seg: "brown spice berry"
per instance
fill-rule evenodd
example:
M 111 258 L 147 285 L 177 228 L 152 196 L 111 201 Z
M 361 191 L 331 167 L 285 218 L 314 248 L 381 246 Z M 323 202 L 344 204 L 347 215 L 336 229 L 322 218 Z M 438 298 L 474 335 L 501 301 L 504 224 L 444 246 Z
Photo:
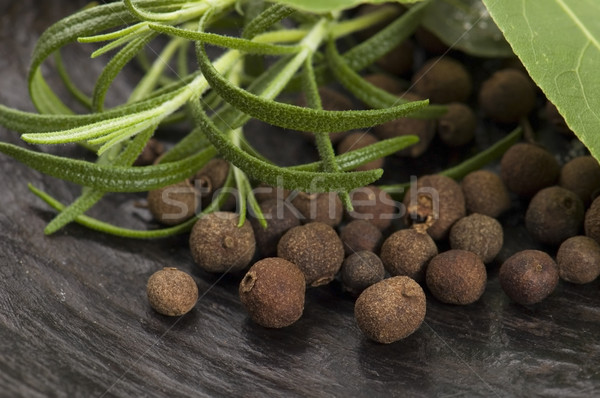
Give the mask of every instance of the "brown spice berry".
M 437 130 L 441 140 L 449 147 L 457 147 L 462 146 L 473 140 L 475 135 L 476 121 L 475 114 L 471 108 L 463 103 L 454 102 L 447 105 L 448 111 L 438 119 Z
M 424 49 L 429 53 L 433 55 L 441 55 L 446 53 L 449 49 L 447 45 L 435 35 L 430 31 L 420 26 L 415 33 L 415 37 L 420 47 Z
M 494 218 L 480 214 L 474 213 L 459 220 L 452 226 L 449 237 L 450 245 L 452 249 L 466 250 L 474 253 L 478 255 L 484 263 L 490 263 L 497 255 L 500 251 L 503 245 L 503 230 L 501 224 Z
M 422 288 L 411 278 L 404 276 L 398 276 L 385 279 L 369 287 L 363 291 L 356 301 L 354 312 L 358 326 L 367 337 L 379 343 L 389 344 L 407 337 L 419 328 L 424 320 L 426 311 L 426 299 Z
M 190 311 L 195 305 L 198 299 L 198 289 L 196 284 L 192 277 L 186 273 L 175 268 L 170 267 L 166 267 L 151 275 L 147 284 L 147 294 L 150 305 L 154 309 L 161 314 L 169 316 L 180 316 Z
M 260 208 L 267 222 L 267 228 L 264 228 L 259 222 L 257 218 L 250 219 L 254 232 L 257 248 L 263 257 L 272 257 L 276 255 L 278 242 L 285 232 L 294 227 L 300 225 L 300 221 L 297 213 L 293 207 L 283 201 L 275 199 L 271 199 L 260 203 Z
M 190 236 L 190 250 L 195 261 L 204 271 L 219 273 L 233 272 L 246 268 L 251 261 L 255 252 L 255 237 L 250 223 L 244 223 L 243 227 L 238 227 L 239 218 L 237 214 L 229 212 L 215 212 L 203 216 L 195 223 Z
M 197 172 L 194 178 L 194 186 L 203 199 L 208 199 L 205 201 L 208 205 L 212 200 L 214 193 L 223 187 L 226 181 L 229 171 L 230 166 L 228 161 L 223 159 L 215 158 L 209 161 L 202 169 Z
M 396 95 L 400 95 L 408 88 L 401 81 L 389 75 L 382 73 L 376 73 L 363 76 L 364 79 L 373 85 L 392 94 Z
M 360 251 L 351 255 L 345 259 L 342 265 L 340 273 L 344 289 L 354 295 L 358 295 L 366 288 L 382 280 L 385 275 L 385 270 L 380 258 L 375 253 L 368 251 Z
M 499 272 L 499 278 L 501 286 L 505 293 L 514 301 L 524 305 L 528 305 L 540 302 L 552 293 L 558 284 L 559 276 L 557 265 L 549 255 L 541 251 L 535 250 L 524 250 L 517 253 L 507 259 L 502 265 Z
M 149 191 L 147 197 L 148 207 L 154 218 L 165 225 L 175 225 L 183 222 L 194 216 L 196 210 L 197 200 L 197 192 L 188 179 L 184 181 L 165 187 Z
M 480 213 L 495 218 L 510 208 L 510 199 L 508 191 L 502 179 L 495 173 L 485 170 L 478 170 L 468 174 L 462 181 L 461 185 L 465 199 L 466 206 L 468 213 Z
M 379 142 L 379 140 L 374 135 L 364 132 L 358 131 L 349 134 L 338 144 L 337 149 L 338 154 L 342 154 Z M 356 171 L 362 171 L 371 170 L 383 167 L 384 159 L 380 158 L 355 168 Z
M 415 135 L 419 137 L 419 142 L 409 147 L 396 152 L 395 155 L 399 156 L 418 157 L 422 155 L 428 148 L 435 135 L 435 124 L 434 120 L 406 118 L 400 118 L 389 122 L 384 123 L 380 125 L 374 126 L 373 131 L 376 136 L 381 140 L 393 138 L 406 135 Z M 404 93 L 401 98 L 411 101 L 421 100 L 425 98 L 411 93 Z
M 559 112 L 557 108 L 554 104 L 547 100 L 545 107 L 546 115 L 548 119 L 554 126 L 558 132 L 567 136 L 573 136 L 574 134 L 570 129 L 566 123 L 564 118 Z
M 582 200 L 585 206 L 589 205 L 594 197 L 594 194 L 600 190 L 600 164 L 591 156 L 581 156 L 573 159 L 566 163 L 562 168 L 560 172 L 559 185 L 577 194 Z
M 396 216 L 396 203 L 389 194 L 375 186 L 366 186 L 352 191 L 350 195 L 354 211 L 348 212 L 349 218 L 355 220 L 364 220 L 371 223 L 381 230 L 384 230 L 389 227 Z
M 426 233 L 418 231 L 414 229 L 403 229 L 394 233 L 387 238 L 382 246 L 381 253 L 381 258 L 386 269 L 392 276 L 403 275 L 408 276 L 418 282 L 423 282 L 426 268 L 431 259 L 439 253 L 436 245 L 432 238 Z
M 466 215 L 465 201 L 460 185 L 450 178 L 442 175 L 428 175 L 420 178 L 417 182 L 416 190 L 412 186 L 407 192 L 404 198 L 404 204 L 407 210 L 405 219 L 407 223 L 415 228 L 426 230 L 429 235 L 435 240 L 441 240 L 446 238 L 452 225 L 458 220 Z
M 470 96 L 472 89 L 472 81 L 469 74 L 462 64 L 446 56 L 444 57 L 437 57 L 429 60 L 415 73 L 412 79 L 414 90 L 417 94 L 429 99 L 432 103 L 445 104 L 452 102 L 465 102 Z
M 581 200 L 575 193 L 557 186 L 542 189 L 534 196 L 530 203 L 525 216 L 525 224 L 528 231 L 533 238 L 544 244 L 557 245 L 568 238 L 578 234 L 584 219 L 584 208 Z
M 353 220 L 342 228 L 340 234 L 340 238 L 343 243 L 346 256 L 348 256 L 356 252 L 367 250 L 373 252 L 378 252 L 382 238 L 382 232 L 377 227 L 365 220 Z
M 592 203 L 585 215 L 584 223 L 585 235 L 593 239 L 600 244 L 600 197 L 597 197 Z
M 333 227 L 337 226 L 341 221 L 343 217 L 343 205 L 338 194 L 334 192 L 320 193 L 311 193 L 299 192 L 296 197 L 292 200 L 292 204 L 303 217 L 300 217 L 303 222 L 321 222 Z
M 278 244 L 278 256 L 287 260 L 297 265 L 304 274 L 306 279 L 306 283 L 311 286 L 317 286 L 329 283 L 334 277 L 339 270 L 344 259 L 344 252 L 343 245 L 341 241 L 333 228 L 326 224 L 318 222 L 313 222 L 304 225 L 295 227 L 286 232 L 280 240 Z
M 291 325 L 301 317 L 304 307 L 306 285 L 303 273 L 299 270 L 297 266 L 284 259 L 278 258 L 266 258 L 254 264 L 248 271 L 240 283 L 239 292 L 241 303 L 249 313 L 253 321 L 262 326 L 269 328 L 281 328 Z
M 484 113 L 494 121 L 501 123 L 512 123 L 517 122 L 532 111 L 535 105 L 535 87 L 527 75 L 521 71 L 516 69 L 505 69 L 496 72 L 487 80 L 482 85 L 479 94 L 479 104 Z
M 509 148 L 503 156 L 501 160 L 501 177 L 509 190 L 521 196 L 530 197 L 542 189 L 555 184 L 560 172 L 560 167 L 557 161 L 551 153 L 541 147 L 527 143 L 518 143 Z
M 413 55 L 415 46 L 409 41 L 404 41 L 376 61 L 376 64 L 388 73 L 396 75 L 403 75 L 412 71 L 414 57 Z
M 557 262 L 560 278 L 566 281 L 579 284 L 589 283 L 595 280 L 600 274 L 600 245 L 590 238 L 583 236 L 576 236 L 568 239 L 561 244 L 557 254 Z
M 152 165 L 164 152 L 164 145 L 159 141 L 151 137 L 140 154 L 133 164 L 135 166 L 143 166 Z
M 451 304 L 464 305 L 470 304 L 478 300 L 484 294 L 487 278 L 487 274 L 485 266 L 479 257 L 475 254 L 469 251 L 461 250 L 451 250 L 438 255 L 431 260 L 427 268 L 426 275 L 426 283 L 432 294 L 440 301 Z

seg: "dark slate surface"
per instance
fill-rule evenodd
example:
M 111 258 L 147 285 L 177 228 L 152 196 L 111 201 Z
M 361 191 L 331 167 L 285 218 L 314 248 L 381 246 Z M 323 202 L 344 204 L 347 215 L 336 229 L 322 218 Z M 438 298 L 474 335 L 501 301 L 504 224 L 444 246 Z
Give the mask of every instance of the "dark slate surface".
M 267 330 L 250 323 L 237 298 L 238 277 L 207 275 L 196 269 L 186 248 L 186 236 L 150 242 L 111 238 L 74 225 L 48 238 L 41 231 L 54 213 L 26 189 L 28 181 L 67 202 L 76 196 L 78 187 L 41 175 L 0 154 L 0 396 L 14 397 L 135 396 L 416 396 L 592 396 L 600 394 L 598 282 L 582 287 L 562 283 L 553 295 L 541 304 L 528 309 L 511 303 L 501 291 L 496 277 L 498 264 L 491 265 L 487 292 L 478 303 L 465 307 L 442 305 L 429 296 L 426 320 L 420 330 L 401 342 L 385 346 L 366 341 L 353 322 L 353 300 L 341 294 L 338 285 L 308 291 L 305 316 L 296 324 L 284 330 Z M 81 1 L 0 1 L 0 103 L 31 111 L 26 88 L 26 69 L 35 39 L 49 24 L 85 4 Z M 150 309 L 144 295 L 147 276 L 164 266 L 177 266 L 194 274 L 202 296 L 193 312 L 179 319 L 159 316 Z M 144 222 L 132 214 L 137 196 L 111 195 L 92 210 L 91 215 L 132 227 L 144 227 Z M 532 246 L 525 233 L 513 224 L 522 216 L 519 212 L 505 222 L 509 241 L 500 257 L 505 258 L 516 250 Z M 85 61 L 80 50 L 71 52 L 69 64 L 87 62 L 72 69 L 84 83 L 99 65 Z M 18 134 L 0 128 L 0 140 L 19 143 Z M 43 150 L 69 152 L 79 156 L 79 151 L 65 146 Z M 286 144 L 291 152 L 295 143 L 279 139 L 278 148 Z M 253 138 L 269 146 L 273 138 Z M 124 93 L 129 81 L 121 80 Z

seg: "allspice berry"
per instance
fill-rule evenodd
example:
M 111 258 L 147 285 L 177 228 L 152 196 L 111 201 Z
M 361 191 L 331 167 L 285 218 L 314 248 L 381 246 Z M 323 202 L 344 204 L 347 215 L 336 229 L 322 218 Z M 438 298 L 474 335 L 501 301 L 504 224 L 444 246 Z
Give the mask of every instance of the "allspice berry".
M 424 280 L 426 267 L 431 259 L 439 253 L 436 245 L 432 238 L 427 233 L 413 229 L 404 229 L 395 232 L 386 239 L 383 244 L 381 250 L 381 258 L 385 268 L 391 276 L 405 275 L 420 283 Z
M 501 176 L 508 189 L 520 196 L 531 197 L 540 190 L 544 188 L 555 184 L 559 175 L 560 167 L 557 161 L 551 153 L 544 149 L 536 145 L 527 143 L 519 143 L 514 145 L 506 151 L 501 160 Z
M 560 133 L 566 136 L 573 136 L 574 134 L 572 130 L 568 126 L 563 116 L 559 112 L 556 106 L 551 102 L 547 100 L 545 107 L 546 116 L 550 122 L 550 123 L 554 125 L 555 129 Z
M 500 176 L 490 171 L 484 170 L 478 170 L 468 174 L 462 181 L 461 184 L 465 200 L 467 211 L 470 213 L 479 213 L 491 217 L 496 218 L 510 208 L 510 197 L 506 187 Z
M 271 199 L 266 201 L 261 202 L 259 206 L 267 223 L 266 229 L 261 225 L 258 219 L 254 217 L 249 219 L 253 228 L 258 250 L 263 257 L 272 257 L 276 255 L 278 242 L 285 232 L 294 227 L 300 225 L 300 221 L 298 217 L 298 212 L 285 201 L 275 199 Z
M 541 243 L 553 245 L 557 245 L 570 237 L 577 235 L 581 228 L 584 217 L 584 208 L 583 203 L 579 197 L 573 192 L 557 186 L 554 186 L 540 190 L 532 199 L 527 210 L 525 217 L 525 224 L 528 231 L 533 238 Z
M 535 106 L 535 100 L 536 94 L 534 85 L 526 74 L 519 70 L 510 68 L 498 71 L 482 84 L 479 94 L 479 104 L 485 115 L 496 122 L 503 123 L 516 123 L 521 118 L 529 114 Z
M 581 156 L 573 159 L 568 162 L 561 168 L 559 180 L 559 185 L 564 188 L 576 193 L 582 200 L 585 206 L 589 206 L 594 197 L 600 190 L 600 166 L 597 160 L 590 156 Z
M 345 255 L 348 256 L 356 252 L 365 251 L 378 252 L 381 244 L 382 236 L 382 232 L 374 225 L 364 220 L 354 220 L 345 225 L 340 232 L 340 238 L 344 246 Z
M 560 278 L 568 282 L 579 284 L 589 283 L 595 280 L 600 274 L 600 246 L 597 242 L 590 238 L 585 236 L 576 236 L 568 239 L 561 244 L 557 254 L 557 262 Z
M 197 192 L 188 179 L 181 182 L 161 188 L 149 191 L 147 196 L 148 208 L 155 219 L 161 223 L 167 225 L 177 225 L 189 219 L 195 215 L 197 204 Z
M 173 267 L 166 267 L 151 275 L 147 284 L 147 294 L 149 302 L 153 309 L 161 314 L 169 316 L 180 316 L 189 312 L 195 305 L 198 299 L 198 289 L 196 283 L 190 275 Z
M 335 276 L 339 270 L 344 259 L 344 250 L 342 242 L 333 228 L 326 224 L 319 222 L 313 222 L 307 224 L 295 227 L 289 230 L 283 235 L 278 244 L 277 252 L 279 257 L 283 258 L 297 265 L 304 274 L 306 280 L 306 284 L 310 286 L 317 286 L 329 283 Z
M 417 330 L 424 320 L 426 312 L 426 297 L 418 283 L 406 276 L 398 276 L 385 279 L 369 287 L 363 291 L 356 301 L 354 312 L 357 323 L 362 332 L 369 338 L 380 343 L 389 344 L 407 337 Z
M 524 250 L 517 253 L 507 259 L 502 265 L 499 272 L 499 280 L 502 288 L 507 295 L 514 301 L 520 304 L 529 305 L 537 303 L 541 301 L 551 294 L 557 286 L 559 279 L 558 266 L 550 256 L 542 251 L 534 250 Z
M 393 138 L 406 135 L 415 135 L 419 138 L 419 142 L 411 146 L 396 152 L 395 155 L 403 157 L 403 156 L 415 158 L 421 156 L 428 149 L 431 142 L 435 136 L 435 121 L 426 119 L 403 118 L 399 118 L 388 122 L 374 126 L 373 129 L 374 134 L 381 140 Z M 401 97 L 409 101 L 423 100 L 423 97 L 410 93 L 404 93 Z
M 475 131 L 477 123 L 475 114 L 471 108 L 463 103 L 454 102 L 447 105 L 447 112 L 438 119 L 437 130 L 440 138 L 448 147 L 457 147 L 462 146 L 472 141 L 475 136 Z
M 248 271 L 240 283 L 239 292 L 241 302 L 250 315 L 253 321 L 264 327 L 271 328 L 282 328 L 290 325 L 297 321 L 302 315 L 304 307 L 306 283 L 303 274 L 296 265 L 282 258 L 265 258 L 254 264 Z
M 585 215 L 584 223 L 585 235 L 593 239 L 600 244 L 600 197 L 597 197 L 592 203 Z
M 300 219 L 304 222 L 321 222 L 330 226 L 335 227 L 341 222 L 344 213 L 343 205 L 337 192 L 315 193 L 311 193 L 299 192 L 295 198 L 291 202 L 294 207 L 298 210 L 301 215 Z
M 424 64 L 412 77 L 413 88 L 416 93 L 428 99 L 433 103 L 440 104 L 446 104 L 452 102 L 465 102 L 470 96 L 472 89 L 472 80 L 470 75 L 462 64 L 449 57 L 445 56 L 431 59 Z
M 375 86 L 392 94 L 396 95 L 400 95 L 406 91 L 407 87 L 399 80 L 389 75 L 382 73 L 375 73 L 363 76 L 363 79 Z
M 432 294 L 439 300 L 445 303 L 461 305 L 465 305 L 473 303 L 481 297 L 485 290 L 487 279 L 487 274 L 485 266 L 479 257 L 475 254 L 469 251 L 461 250 L 452 250 L 442 253 L 434 257 L 429 263 L 426 273 L 426 283 Z
M 203 207 L 206 207 L 212 200 L 215 193 L 225 185 L 230 167 L 229 162 L 223 159 L 217 158 L 209 160 L 206 165 L 195 174 L 194 181 L 194 186 L 200 194 L 203 201 Z
M 426 230 L 429 235 L 435 240 L 441 240 L 446 238 L 453 224 L 458 220 L 466 215 L 465 200 L 460 185 L 451 178 L 441 175 L 427 175 L 418 179 L 416 186 L 411 186 L 405 196 L 403 202 L 406 208 L 406 214 L 405 219 L 406 223 L 420 230 Z
M 381 230 L 387 229 L 391 224 L 393 219 L 397 217 L 397 208 L 396 203 L 389 194 L 375 186 L 366 186 L 352 191 L 350 195 L 353 207 L 353 210 L 348 213 L 349 218 L 353 220 L 363 220 L 371 223 Z
M 340 154 L 346 153 L 379 142 L 379 140 L 372 134 L 365 132 L 358 131 L 349 134 L 337 145 L 337 153 Z M 357 171 L 362 171 L 371 170 L 383 167 L 384 161 L 383 157 L 354 168 Z
M 244 223 L 242 227 L 238 227 L 239 218 L 238 214 L 229 212 L 214 212 L 203 216 L 195 223 L 190 236 L 190 249 L 195 262 L 204 270 L 208 272 L 221 273 L 235 272 L 246 268 L 250 263 L 254 255 L 256 243 L 254 233 L 250 223 Z
M 451 248 L 470 251 L 478 255 L 484 263 L 491 263 L 503 247 L 503 230 L 501 224 L 495 219 L 491 217 L 476 213 L 470 215 L 462 218 L 455 223 L 450 230 L 449 239 Z
M 142 151 L 138 157 L 135 161 L 133 165 L 136 166 L 144 166 L 151 165 L 164 153 L 165 149 L 163 144 L 159 141 L 154 138 L 150 138 Z
M 366 288 L 382 280 L 385 275 L 385 270 L 381 260 L 375 253 L 368 251 L 359 251 L 351 255 L 344 260 L 340 271 L 342 282 L 344 289 L 354 295 L 358 295 Z
M 376 64 L 388 73 L 399 76 L 408 73 L 412 71 L 414 56 L 413 57 L 414 50 L 414 46 L 411 41 L 405 40 L 383 56 L 377 59 Z

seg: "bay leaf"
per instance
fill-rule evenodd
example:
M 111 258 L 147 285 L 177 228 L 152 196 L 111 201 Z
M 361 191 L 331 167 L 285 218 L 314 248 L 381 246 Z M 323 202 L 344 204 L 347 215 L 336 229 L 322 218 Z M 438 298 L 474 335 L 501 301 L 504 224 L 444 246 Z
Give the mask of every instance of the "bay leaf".
M 542 1 L 520 0 L 501 1 L 493 0 L 483 0 L 492 16 L 532 78 L 563 116 L 567 124 L 587 147 L 595 158 L 600 160 L 600 3 L 596 0 L 546 0 Z

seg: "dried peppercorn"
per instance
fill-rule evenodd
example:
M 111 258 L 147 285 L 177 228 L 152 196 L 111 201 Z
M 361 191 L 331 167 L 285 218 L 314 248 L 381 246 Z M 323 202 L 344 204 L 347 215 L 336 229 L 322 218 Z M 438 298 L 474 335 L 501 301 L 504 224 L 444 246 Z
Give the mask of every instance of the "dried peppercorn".
M 244 223 L 242 227 L 238 227 L 239 218 L 238 214 L 229 212 L 214 212 L 203 216 L 195 223 L 191 233 L 189 242 L 192 255 L 196 263 L 205 271 L 218 273 L 233 272 L 246 268 L 250 263 L 254 255 L 256 246 L 254 233 L 250 223 Z
M 354 312 L 357 323 L 362 332 L 369 338 L 380 343 L 389 344 L 407 337 L 417 330 L 424 320 L 426 311 L 426 300 L 424 292 L 417 282 L 406 276 L 397 276 L 380 281 L 372 285 L 363 291 L 356 301 Z
M 519 143 L 514 145 L 506 151 L 501 160 L 501 177 L 509 190 L 521 196 L 531 197 L 540 190 L 544 188 L 555 184 L 559 175 L 560 167 L 557 161 L 551 153 L 539 146 L 527 143 Z
M 382 232 L 377 227 L 365 220 L 355 220 L 350 222 L 341 229 L 340 234 L 340 238 L 343 243 L 346 256 L 348 256 L 356 252 L 367 250 L 373 252 L 378 252 L 382 238 Z
M 350 193 L 353 206 L 353 210 L 347 213 L 349 218 L 355 220 L 363 220 L 371 223 L 381 230 L 387 229 L 391 224 L 393 219 L 397 217 L 397 208 L 396 203 L 389 194 L 375 186 L 367 186 L 355 190 Z
M 302 217 L 300 218 L 304 222 L 321 222 L 333 227 L 337 226 L 341 221 L 344 213 L 343 205 L 338 194 L 334 192 L 318 193 L 311 193 L 299 192 L 295 198 L 291 202 L 294 207 L 298 210 Z
M 595 195 L 600 189 L 600 166 L 597 160 L 590 156 L 581 156 L 573 159 L 566 163 L 561 169 L 559 179 L 559 185 L 564 188 L 576 193 L 582 200 L 585 206 L 589 206 Z
M 447 146 L 454 147 L 462 146 L 473 140 L 475 136 L 476 120 L 475 114 L 471 108 L 463 103 L 454 102 L 447 104 L 447 112 L 438 119 L 437 129 L 439 137 Z
M 280 328 L 288 326 L 297 321 L 302 315 L 304 308 L 306 283 L 304 275 L 296 265 L 282 258 L 265 258 L 254 264 L 248 271 L 242 280 L 239 287 L 239 294 L 241 302 L 250 315 L 253 321 L 262 326 L 269 328 Z
M 338 272 L 344 259 L 344 251 L 342 242 L 333 228 L 326 224 L 319 222 L 314 222 L 292 228 L 283 235 L 278 244 L 277 250 L 278 256 L 287 260 L 297 265 L 304 274 L 306 279 L 306 283 L 310 286 L 317 286 L 329 283 Z
M 452 225 L 458 220 L 466 215 L 465 200 L 460 185 L 450 178 L 442 175 L 427 175 L 418 179 L 416 187 L 412 187 L 407 191 L 403 202 L 406 208 L 405 222 L 412 227 L 425 230 L 435 240 L 441 240 L 446 238 Z
M 265 257 L 271 257 L 276 255 L 278 242 L 285 232 L 294 227 L 300 225 L 300 221 L 298 217 L 297 211 L 285 202 L 277 199 L 272 199 L 261 202 L 259 206 L 267 223 L 267 228 L 261 226 L 257 218 L 251 218 L 250 221 L 253 228 L 258 251 Z
M 557 262 L 560 278 L 568 282 L 579 284 L 589 283 L 595 280 L 600 274 L 600 245 L 590 238 L 585 236 L 576 236 L 568 239 L 562 243 L 557 253 Z
M 437 246 L 431 237 L 423 231 L 418 231 L 414 229 L 404 229 L 395 232 L 386 239 L 381 248 L 381 258 L 386 270 L 393 276 L 403 275 L 408 276 L 418 282 L 423 282 L 427 265 L 431 259 L 438 254 Z
M 498 71 L 482 84 L 479 93 L 479 104 L 484 113 L 494 121 L 502 123 L 514 123 L 531 112 L 535 106 L 535 86 L 527 75 L 523 72 L 516 69 L 509 68 Z
M 192 277 L 184 272 L 172 267 L 166 267 L 151 275 L 147 284 L 147 296 L 151 307 L 161 314 L 169 316 L 180 316 L 189 312 L 195 305 L 198 299 L 198 289 L 196 284 Z
M 442 253 L 434 257 L 429 263 L 426 273 L 426 283 L 432 294 L 440 301 L 451 304 L 464 305 L 470 304 L 476 301 L 481 297 L 485 290 L 487 279 L 487 274 L 485 266 L 479 257 L 475 254 L 469 251 L 461 250 L 452 250 Z
M 366 288 L 382 280 L 385 275 L 385 270 L 381 260 L 375 253 L 368 251 L 359 251 L 351 255 L 345 259 L 340 270 L 341 278 L 344 289 L 354 295 L 358 295 Z
M 189 219 L 195 215 L 198 201 L 197 198 L 197 192 L 188 179 L 184 181 L 148 192 L 147 200 L 149 209 L 155 219 L 166 225 L 174 225 L 179 224 Z
M 541 189 L 532 199 L 527 210 L 525 217 L 525 224 L 528 231 L 533 238 L 539 242 L 556 246 L 568 238 L 578 234 L 581 228 L 584 217 L 584 208 L 583 203 L 579 197 L 574 193 L 566 189 L 557 186 Z
M 510 208 L 510 199 L 508 191 L 502 179 L 496 174 L 490 171 L 484 170 L 478 170 L 468 174 L 461 182 L 461 186 L 464 195 L 467 211 L 470 213 L 477 213 L 496 218 Z
M 427 61 L 412 77 L 413 88 L 416 93 L 424 97 L 429 99 L 432 103 L 445 104 L 452 102 L 465 102 L 470 96 L 472 89 L 472 80 L 470 75 L 463 65 L 457 61 L 448 57 L 437 57 Z
M 453 225 L 450 231 L 449 238 L 451 248 L 470 251 L 478 255 L 484 263 L 489 263 L 495 258 L 502 248 L 503 244 L 503 230 L 501 224 L 494 218 L 480 214 L 474 213 L 459 220 Z
M 591 205 L 588 209 L 585 214 L 584 223 L 585 235 L 593 239 L 600 244 L 600 196 L 593 201 Z
M 505 293 L 515 302 L 525 305 L 535 304 L 541 301 L 551 294 L 557 286 L 559 279 L 558 266 L 550 256 L 542 251 L 534 250 L 524 250 L 517 253 L 510 257 L 502 264 L 499 274 L 499 278 L 501 286 Z

